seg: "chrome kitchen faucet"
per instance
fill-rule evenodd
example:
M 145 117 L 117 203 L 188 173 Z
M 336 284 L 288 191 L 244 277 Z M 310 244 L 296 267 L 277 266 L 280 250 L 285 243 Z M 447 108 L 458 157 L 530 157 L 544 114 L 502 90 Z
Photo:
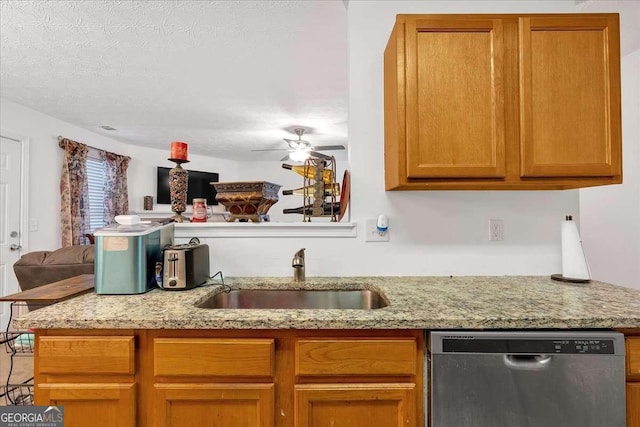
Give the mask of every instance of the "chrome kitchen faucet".
M 304 255 L 305 248 L 303 248 L 294 254 L 292 261 L 292 266 L 294 270 L 293 277 L 294 282 L 305 282 L 305 253 Z

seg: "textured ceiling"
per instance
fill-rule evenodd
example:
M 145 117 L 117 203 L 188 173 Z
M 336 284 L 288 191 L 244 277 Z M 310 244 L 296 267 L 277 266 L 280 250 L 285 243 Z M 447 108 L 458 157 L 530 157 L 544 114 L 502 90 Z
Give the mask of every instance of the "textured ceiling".
M 188 141 L 191 153 L 238 160 L 279 160 L 286 152 L 251 153 L 254 148 L 287 148 L 282 137 L 295 138 L 291 130 L 298 125 L 314 128 L 305 138 L 315 145 L 347 144 L 347 113 L 348 93 L 346 1 L 97 1 L 1 1 L 0 5 L 0 80 L 1 96 L 41 112 L 129 144 L 168 149 L 171 140 Z M 100 129 L 99 125 L 110 125 L 118 130 L 110 132 Z M 333 151 L 337 158 L 346 159 L 346 151 Z

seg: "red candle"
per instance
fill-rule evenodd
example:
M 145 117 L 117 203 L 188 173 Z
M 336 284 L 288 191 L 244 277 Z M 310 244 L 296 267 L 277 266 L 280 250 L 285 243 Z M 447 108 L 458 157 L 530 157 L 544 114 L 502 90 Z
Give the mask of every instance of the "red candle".
M 175 142 L 171 142 L 171 153 L 170 158 L 180 160 L 188 160 L 188 147 L 187 143 L 178 141 L 173 141 Z

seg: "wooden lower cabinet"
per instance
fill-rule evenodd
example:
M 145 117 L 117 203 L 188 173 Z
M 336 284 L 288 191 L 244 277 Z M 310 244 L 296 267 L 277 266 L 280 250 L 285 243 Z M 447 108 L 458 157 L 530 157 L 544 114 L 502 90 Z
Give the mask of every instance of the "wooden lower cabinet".
M 159 427 L 274 427 L 274 384 L 191 384 L 155 384 L 153 395 L 154 404 L 155 408 L 153 412 L 155 419 L 154 426 Z
M 627 415 L 627 427 L 640 427 L 640 338 L 639 331 L 633 331 L 631 335 L 627 335 L 626 340 L 626 371 L 627 383 L 626 387 Z
M 416 427 L 416 400 L 414 384 L 368 384 L 308 384 L 295 386 L 295 427 Z
M 627 427 L 640 427 L 640 382 L 635 383 L 631 382 L 628 382 L 626 387 L 627 397 Z
M 136 378 L 136 337 L 133 330 L 102 331 L 84 330 L 44 330 L 36 332 L 36 342 L 34 358 L 35 405 L 61 406 L 64 414 L 64 426 L 69 427 L 133 427 L 137 426 L 137 411 L 140 387 Z
M 424 332 L 419 330 L 56 330 L 36 330 L 35 370 L 35 404 L 63 406 L 66 427 L 322 427 L 417 427 L 423 424 L 423 378 Z
M 63 407 L 64 415 L 64 426 L 69 427 L 80 427 L 84 426 L 99 427 L 136 427 L 136 403 L 135 384 L 103 383 L 52 383 L 37 385 L 35 403 L 39 405 Z

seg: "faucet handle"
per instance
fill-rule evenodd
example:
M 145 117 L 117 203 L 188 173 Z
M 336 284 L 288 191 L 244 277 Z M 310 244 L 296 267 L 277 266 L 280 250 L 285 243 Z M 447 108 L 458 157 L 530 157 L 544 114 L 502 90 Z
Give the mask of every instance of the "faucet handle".
M 301 249 L 295 253 L 292 262 L 292 267 L 304 267 L 304 260 L 305 256 L 304 254 L 305 248 Z

